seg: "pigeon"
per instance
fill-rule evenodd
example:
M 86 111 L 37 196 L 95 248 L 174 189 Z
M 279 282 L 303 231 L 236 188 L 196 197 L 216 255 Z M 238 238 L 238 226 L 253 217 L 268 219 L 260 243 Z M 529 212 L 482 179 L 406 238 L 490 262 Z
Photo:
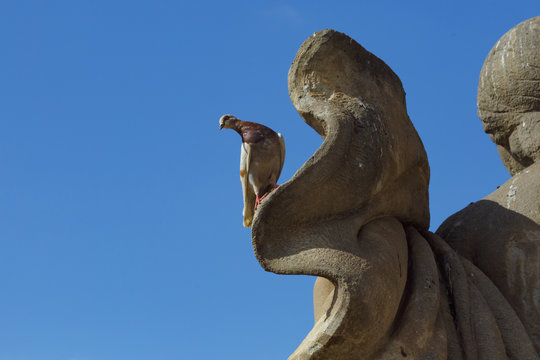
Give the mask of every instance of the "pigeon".
M 285 143 L 282 135 L 263 125 L 254 122 L 250 122 L 239 120 L 235 116 L 227 114 L 222 116 L 219 121 L 220 130 L 224 128 L 235 130 L 242 137 L 240 171 L 240 177 L 243 193 L 244 204 L 243 215 L 244 219 L 242 224 L 246 227 L 250 227 L 253 220 L 254 213 L 261 201 L 273 190 L 277 187 L 277 182 L 283 167 L 285 156 Z

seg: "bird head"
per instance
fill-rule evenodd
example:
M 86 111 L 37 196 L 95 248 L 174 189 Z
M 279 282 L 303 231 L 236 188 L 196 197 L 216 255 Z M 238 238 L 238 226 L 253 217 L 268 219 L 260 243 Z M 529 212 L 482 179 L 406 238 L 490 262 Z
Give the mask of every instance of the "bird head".
M 226 114 L 221 117 L 219 121 L 219 128 L 220 130 L 224 128 L 231 128 L 231 123 L 232 125 L 233 121 L 238 120 L 235 116 L 228 114 Z

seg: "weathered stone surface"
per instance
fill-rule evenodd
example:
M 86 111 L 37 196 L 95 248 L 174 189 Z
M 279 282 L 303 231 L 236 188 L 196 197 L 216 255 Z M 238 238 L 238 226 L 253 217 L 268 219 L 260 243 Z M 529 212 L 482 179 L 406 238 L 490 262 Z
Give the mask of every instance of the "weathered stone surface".
M 424 148 L 406 112 L 405 97 L 400 80 L 386 64 L 345 35 L 331 30 L 316 32 L 302 45 L 289 71 L 289 91 L 293 103 L 304 120 L 324 138 L 323 144 L 292 178 L 268 196 L 255 215 L 252 232 L 255 255 L 264 269 L 280 274 L 303 274 L 319 276 L 314 291 L 315 326 L 289 359 L 404 359 L 535 359 L 539 358 L 521 322 L 510 305 L 494 284 L 474 265 L 456 253 L 444 240 L 426 230 L 429 224 L 428 192 L 429 169 Z
M 540 17 L 535 17 L 520 24 L 508 31 L 494 46 L 487 57 L 481 71 L 478 92 L 478 113 L 483 122 L 484 129 L 498 146 L 503 162 L 512 175 L 540 159 L 540 27 Z
M 471 261 L 489 277 L 510 303 L 523 323 L 538 352 L 540 352 L 540 62 L 540 16 L 519 24 L 504 35 L 492 49 L 483 66 L 478 93 L 479 114 L 486 130 L 498 145 L 499 152 L 503 161 L 513 177 L 491 194 L 448 218 L 436 232 L 463 256 Z
M 538 352 L 540 352 L 540 164 L 535 164 L 516 174 L 497 190 L 482 200 L 474 203 L 447 219 L 436 232 L 463 256 L 471 261 L 488 276 L 511 304 L 522 321 Z
M 289 90 L 293 103 L 301 115 L 324 139 L 322 146 L 290 180 L 275 190 L 261 206 L 255 217 L 252 234 L 256 256 L 266 270 L 284 274 L 305 274 L 323 276 L 338 286 L 330 301 L 324 293 L 320 302 L 321 316 L 314 329 L 291 358 L 324 358 L 330 354 L 348 356 L 373 353 L 393 322 L 404 286 L 407 258 L 405 234 L 400 222 L 416 224 L 419 228 L 427 228 L 429 221 L 428 194 L 429 169 L 424 148 L 406 113 L 405 96 L 400 80 L 386 64 L 345 35 L 331 30 L 316 33 L 302 45 L 289 71 Z M 363 229 L 364 225 L 382 216 L 393 216 L 381 224 L 379 220 Z M 373 233 L 362 242 L 358 242 L 359 233 Z M 392 270 L 400 269 L 401 273 L 384 269 L 393 262 Z M 328 285 L 324 291 L 333 292 Z M 389 232 L 396 235 L 384 237 Z M 362 289 L 371 289 L 366 294 Z
M 429 167 L 424 148 L 407 114 L 405 104 L 405 94 L 399 79 L 386 64 L 345 35 L 331 30 L 325 30 L 316 33 L 304 43 L 298 52 L 289 72 L 289 91 L 293 103 L 304 120 L 326 140 L 313 156 L 274 196 L 281 198 L 271 206 L 279 213 L 280 221 L 296 224 L 312 221 L 313 217 L 322 218 L 355 216 L 363 224 L 375 217 L 387 214 L 390 198 L 393 206 L 392 215 L 399 217 L 402 221 L 415 223 L 422 227 L 427 227 L 429 223 L 428 193 Z M 280 194 L 290 189 L 286 196 Z

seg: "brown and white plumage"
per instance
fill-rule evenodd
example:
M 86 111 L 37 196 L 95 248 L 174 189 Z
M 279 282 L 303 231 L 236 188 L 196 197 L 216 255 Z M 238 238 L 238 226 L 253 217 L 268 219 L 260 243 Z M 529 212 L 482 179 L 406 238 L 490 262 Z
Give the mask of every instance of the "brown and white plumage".
M 283 167 L 285 155 L 285 143 L 282 135 L 263 125 L 252 122 L 242 121 L 231 115 L 225 115 L 220 118 L 220 130 L 224 128 L 232 129 L 239 133 L 242 139 L 241 151 L 240 176 L 242 186 L 244 202 L 244 208 L 243 212 L 244 220 L 243 225 L 247 227 L 251 226 L 255 210 L 262 199 L 277 186 L 276 184 Z

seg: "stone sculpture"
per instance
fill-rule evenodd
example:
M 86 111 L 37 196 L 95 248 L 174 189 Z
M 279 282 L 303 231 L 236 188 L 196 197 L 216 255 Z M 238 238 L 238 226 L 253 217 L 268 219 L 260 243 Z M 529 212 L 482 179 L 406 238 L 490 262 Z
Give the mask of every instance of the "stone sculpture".
M 505 34 L 496 44 L 488 55 L 481 71 L 478 93 L 478 113 L 486 131 L 497 145 L 501 159 L 513 177 L 487 197 L 470 205 L 445 221 L 437 231 L 449 244 L 483 271 L 506 297 L 525 326 L 538 352 L 540 353 L 540 17 L 535 17 L 518 25 Z
M 324 138 L 323 144 L 292 178 L 269 195 L 256 212 L 252 229 L 252 238 L 255 254 L 263 269 L 280 274 L 302 274 L 319 276 L 314 290 L 315 326 L 289 359 L 508 359 L 540 359 L 529 336 L 513 308 L 490 279 L 470 261 L 456 253 L 441 237 L 428 231 L 429 221 L 428 191 L 429 167 L 423 145 L 407 115 L 404 92 L 400 80 L 386 64 L 346 35 L 332 30 L 316 32 L 301 46 L 289 72 L 289 92 L 294 105 L 304 120 Z

